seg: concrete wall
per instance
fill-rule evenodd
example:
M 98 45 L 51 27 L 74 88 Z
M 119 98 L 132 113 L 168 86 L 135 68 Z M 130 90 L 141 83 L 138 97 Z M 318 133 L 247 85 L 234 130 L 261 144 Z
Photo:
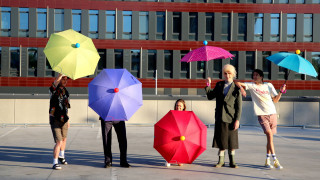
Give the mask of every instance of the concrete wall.
M 49 99 L 0 99 L 0 125 L 13 124 L 19 125 L 22 124 L 48 124 L 48 119 Z M 289 102 L 280 102 L 276 104 L 279 119 L 277 124 L 288 126 L 314 126 L 319 127 L 320 123 L 319 116 L 319 102 L 306 102 L 293 101 Z M 132 117 L 128 122 L 128 124 L 138 124 L 153 125 L 164 116 L 167 112 L 173 108 L 175 100 L 144 100 L 143 105 Z M 98 124 L 98 116 L 88 105 L 88 99 L 71 99 L 71 108 L 69 112 L 71 124 Z M 214 124 L 215 101 L 201 100 L 186 100 L 187 110 L 191 110 L 206 124 Z M 253 106 L 251 101 L 243 101 L 243 111 L 240 123 L 243 125 L 259 125 L 253 111 Z

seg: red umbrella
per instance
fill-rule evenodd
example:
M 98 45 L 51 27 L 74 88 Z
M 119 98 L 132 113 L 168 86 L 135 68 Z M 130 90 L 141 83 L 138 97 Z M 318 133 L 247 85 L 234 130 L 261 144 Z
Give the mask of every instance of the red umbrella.
M 179 111 L 171 110 L 158 122 L 154 125 L 154 147 L 163 157 L 168 163 L 187 163 L 191 164 L 200 154 L 206 150 L 206 142 L 207 128 L 192 111 Z

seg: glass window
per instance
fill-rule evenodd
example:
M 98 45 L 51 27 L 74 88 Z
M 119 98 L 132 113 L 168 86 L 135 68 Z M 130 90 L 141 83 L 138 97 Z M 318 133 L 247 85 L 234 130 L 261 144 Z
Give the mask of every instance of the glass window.
M 289 2 L 289 0 L 279 0 L 279 3 L 282 4 L 288 4 Z
M 206 78 L 206 76 L 207 62 L 205 61 L 197 61 L 197 77 L 198 79 L 202 79 Z
M 73 30 L 81 33 L 81 10 L 72 10 L 72 26 Z
M 131 50 L 131 72 L 135 77 L 139 77 L 140 67 L 140 50 Z
M 231 59 L 230 60 L 230 64 L 234 66 L 236 70 L 237 74 L 237 78 L 238 77 L 238 73 L 239 75 L 238 70 L 239 65 L 237 64 L 239 64 L 238 59 L 238 52 L 236 51 L 230 51 L 231 54 L 235 56 Z
M 189 78 L 189 68 L 190 70 L 189 66 L 190 64 L 186 62 L 181 62 L 181 65 L 180 78 L 185 79 Z M 186 50 L 181 50 L 181 55 L 180 59 L 181 59 L 190 51 Z
M 123 34 L 122 38 L 125 39 L 131 39 L 132 37 L 132 11 L 123 11 Z
M 206 28 L 205 39 L 208 40 L 214 40 L 214 13 L 207 13 L 205 14 L 206 22 Z
M 104 38 L 109 39 L 115 39 L 115 11 L 106 11 L 106 37 Z
M 164 53 L 165 60 L 164 63 L 164 78 L 172 78 L 173 76 L 173 55 L 172 50 L 165 50 Z
M 218 79 L 222 78 L 222 72 L 221 74 L 222 70 L 222 59 L 217 59 L 213 60 L 213 77 L 214 79 Z
M 98 39 L 98 19 L 99 11 L 97 10 L 89 10 L 89 37 L 93 39 Z
M 312 3 L 315 4 L 320 4 L 320 0 L 312 0 Z
M 247 27 L 247 14 L 245 13 L 239 13 L 238 16 L 238 36 L 237 40 L 240 41 L 246 41 Z
M 223 41 L 229 41 L 230 39 L 230 13 L 222 13 L 222 21 L 221 40 Z
M 280 32 L 279 34 L 280 30 L 280 14 L 271 14 L 271 34 L 270 41 L 275 42 L 281 41 L 280 40 L 280 35 L 279 37 Z
M 239 0 L 230 0 L 232 4 L 233 3 L 239 3 Z
M 172 39 L 175 40 L 181 40 L 181 12 L 173 12 L 173 35 Z
M 296 14 L 287 14 L 287 41 L 290 42 L 295 42 L 296 40 Z
M 114 57 L 115 61 L 115 69 L 122 69 L 123 67 L 123 50 L 121 49 L 115 49 L 114 51 L 115 59 Z
M 262 63 L 263 69 L 262 67 L 265 77 L 264 79 L 271 79 L 271 61 L 267 60 L 266 58 L 270 56 L 271 55 L 271 51 L 262 51 L 263 65 Z
M 255 16 L 254 32 L 254 41 L 262 41 L 263 39 L 263 16 L 265 16 L 261 13 L 256 13 Z
M 98 49 L 98 51 L 100 58 L 98 62 L 97 69 L 97 74 L 99 74 L 102 70 L 106 68 L 106 50 L 104 49 Z
M 198 18 L 197 13 L 193 12 L 190 12 L 189 15 L 189 40 L 197 40 L 198 26 Z
M 320 52 L 312 52 L 312 64 L 314 67 L 317 73 L 320 74 Z M 320 79 L 319 75 L 317 78 Z
M 10 75 L 8 76 L 12 77 L 16 77 L 20 76 L 20 48 L 18 47 L 10 47 Z
M 38 8 L 37 11 L 37 37 L 47 37 L 47 9 L 43 8 Z
M 157 23 L 156 39 L 159 40 L 165 40 L 165 12 L 156 12 L 157 20 L 156 18 L 157 22 L 156 25 Z
M 48 77 L 55 77 L 55 72 L 53 71 L 49 62 L 47 58 L 46 60 L 45 69 L 45 76 Z
M 155 70 L 157 69 L 156 62 L 157 64 L 156 57 L 156 50 L 148 50 L 148 66 L 147 77 L 150 78 L 154 78 L 155 76 Z
M 32 48 L 28 48 L 28 77 L 36 77 L 37 75 L 37 67 L 38 53 L 37 48 L 33 47 Z
M 296 0 L 296 4 L 304 4 L 305 2 L 305 0 Z
M 222 0 L 213 0 L 214 3 L 222 3 L 224 1 Z
M 0 47 L 0 78 L 2 76 L 1 73 L 1 61 L 2 51 L 2 47 Z
M 312 39 L 313 29 L 313 15 L 311 14 L 304 14 L 304 41 L 307 42 L 312 42 L 313 38 Z
M 9 7 L 0 7 L 1 11 L 1 24 L 0 29 L 1 27 L 1 33 L 0 35 L 3 36 L 10 37 L 11 35 L 11 8 Z
M 262 0 L 262 3 L 267 4 L 273 3 L 272 2 L 272 0 Z
M 55 32 L 59 32 L 64 30 L 64 9 L 55 9 L 54 12 L 55 10 L 55 14 L 54 19 L 55 23 L 54 28 L 55 26 Z
M 250 51 L 246 52 L 246 78 L 250 78 L 251 80 L 252 76 L 252 73 L 255 68 L 255 52 L 253 51 Z
M 143 39 L 147 40 L 148 39 L 148 35 L 149 27 L 148 29 L 149 21 L 149 12 L 139 12 L 139 39 Z
M 19 8 L 19 37 L 29 37 L 29 8 Z

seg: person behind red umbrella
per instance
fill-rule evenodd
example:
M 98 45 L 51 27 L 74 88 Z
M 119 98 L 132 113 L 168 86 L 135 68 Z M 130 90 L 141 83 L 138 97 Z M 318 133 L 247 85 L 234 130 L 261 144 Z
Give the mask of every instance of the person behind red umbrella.
M 174 109 L 174 110 L 181 111 L 185 111 L 186 109 L 186 105 L 184 100 L 183 99 L 179 99 L 175 102 Z M 165 165 L 168 167 L 172 164 L 169 163 L 167 161 Z M 179 166 L 181 166 L 184 164 L 178 163 Z

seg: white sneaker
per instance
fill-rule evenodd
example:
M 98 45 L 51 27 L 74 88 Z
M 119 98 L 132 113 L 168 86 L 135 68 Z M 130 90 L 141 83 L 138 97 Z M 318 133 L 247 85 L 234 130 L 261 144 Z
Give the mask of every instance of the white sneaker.
M 266 159 L 265 163 L 265 167 L 271 169 L 273 169 L 274 168 L 273 164 L 272 166 L 269 158 L 267 159 Z
M 170 167 L 172 165 L 170 163 L 166 162 L 165 165 L 166 167 Z
M 277 158 L 276 160 L 275 158 L 274 163 L 274 167 L 277 169 L 283 169 L 283 168 L 280 164 Z

